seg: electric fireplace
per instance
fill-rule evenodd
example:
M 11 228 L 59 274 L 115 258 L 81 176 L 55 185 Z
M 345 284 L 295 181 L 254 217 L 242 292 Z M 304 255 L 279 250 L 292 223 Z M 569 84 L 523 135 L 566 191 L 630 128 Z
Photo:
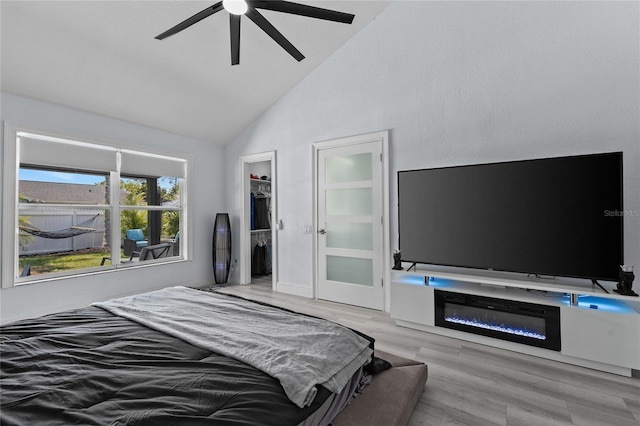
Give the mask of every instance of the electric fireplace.
M 550 306 L 474 295 L 435 290 L 435 324 L 438 326 L 477 334 L 553 350 L 560 351 L 561 347 L 560 330 L 560 308 L 556 306 Z

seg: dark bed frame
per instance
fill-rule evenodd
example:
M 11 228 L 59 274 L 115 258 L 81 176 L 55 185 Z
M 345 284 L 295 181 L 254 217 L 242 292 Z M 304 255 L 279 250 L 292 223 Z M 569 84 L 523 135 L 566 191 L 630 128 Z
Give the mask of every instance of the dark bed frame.
M 428 376 L 428 370 L 427 365 L 416 361 L 390 354 L 376 349 L 376 356 L 391 363 L 392 368 L 384 371 L 373 377 L 372 381 L 359 396 L 336 417 L 332 423 L 333 426 L 395 426 L 406 425 L 416 404 L 423 392 Z

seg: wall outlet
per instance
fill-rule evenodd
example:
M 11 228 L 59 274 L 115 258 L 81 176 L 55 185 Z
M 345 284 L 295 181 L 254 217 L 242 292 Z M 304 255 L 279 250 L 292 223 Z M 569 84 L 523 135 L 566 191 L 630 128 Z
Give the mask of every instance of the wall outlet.
M 303 228 L 303 233 L 306 234 L 311 234 L 312 232 L 312 226 L 310 225 L 304 225 Z

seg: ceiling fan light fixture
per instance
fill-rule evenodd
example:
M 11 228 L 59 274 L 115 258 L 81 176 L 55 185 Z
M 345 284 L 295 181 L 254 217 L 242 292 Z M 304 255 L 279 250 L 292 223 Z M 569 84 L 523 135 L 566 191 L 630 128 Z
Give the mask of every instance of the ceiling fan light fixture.
M 225 10 L 232 14 L 237 15 L 243 15 L 247 12 L 248 8 L 246 1 L 242 0 L 223 0 L 222 4 Z
M 222 0 L 190 17 L 155 37 L 155 39 L 162 40 L 180 32 L 208 17 L 225 9 L 230 13 L 229 22 L 231 41 L 231 65 L 239 65 L 240 41 L 240 25 L 241 15 L 244 15 L 252 21 L 295 59 L 300 62 L 305 56 L 256 9 L 261 9 L 347 24 L 351 24 L 356 15 L 297 3 L 289 1 L 245 0 Z

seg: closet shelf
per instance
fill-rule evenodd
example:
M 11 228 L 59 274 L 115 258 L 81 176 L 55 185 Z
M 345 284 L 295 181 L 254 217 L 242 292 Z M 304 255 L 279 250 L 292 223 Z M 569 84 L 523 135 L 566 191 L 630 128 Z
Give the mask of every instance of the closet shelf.
M 271 184 L 271 182 L 270 180 L 252 179 L 250 177 L 250 181 L 253 185 L 253 183 L 258 184 Z
M 271 231 L 270 227 L 265 229 L 251 230 L 251 234 L 266 233 L 270 233 Z

